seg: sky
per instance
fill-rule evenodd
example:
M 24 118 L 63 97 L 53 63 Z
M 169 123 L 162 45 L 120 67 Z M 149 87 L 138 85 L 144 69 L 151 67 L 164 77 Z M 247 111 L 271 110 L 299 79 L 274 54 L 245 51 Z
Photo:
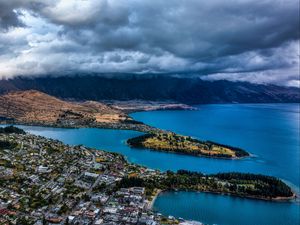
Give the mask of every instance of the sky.
M 225 79 L 235 81 L 247 81 L 255 83 L 270 83 L 291 86 L 299 86 L 299 0 L 293 0 L 144 0 L 0 0 L 0 78 L 9 78 L 17 76 L 61 75 L 72 74 L 96 73 L 103 74 L 112 73 L 116 74 L 133 73 L 144 75 L 150 73 L 191 76 L 211 80 Z

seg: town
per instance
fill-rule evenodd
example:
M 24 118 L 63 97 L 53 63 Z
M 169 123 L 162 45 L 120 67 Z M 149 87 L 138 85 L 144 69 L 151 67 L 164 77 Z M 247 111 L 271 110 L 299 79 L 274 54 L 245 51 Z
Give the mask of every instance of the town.
M 86 148 L 82 146 L 69 146 L 54 140 L 28 134 L 2 133 L 0 137 L 0 224 L 33 224 L 37 225 L 52 224 L 112 224 L 145 224 L 149 225 L 162 224 L 200 224 L 196 222 L 180 221 L 171 216 L 165 217 L 151 210 L 151 194 L 147 195 L 144 187 L 119 188 L 117 184 L 122 178 L 138 176 L 142 177 L 163 176 L 160 172 L 127 163 L 121 155 Z
M 290 200 L 296 197 L 290 187 L 280 180 L 274 177 L 256 174 L 232 173 L 223 173 L 208 175 L 197 172 L 192 172 L 183 170 L 162 172 L 130 163 L 120 154 L 93 149 L 82 146 L 70 146 L 56 140 L 30 134 L 16 127 L 10 126 L 0 129 L 0 224 L 8 224 L 25 225 L 29 224 L 42 225 L 63 224 L 78 225 L 115 225 L 119 224 L 154 225 L 164 224 L 199 225 L 203 223 L 192 221 L 187 221 L 181 218 L 176 218 L 170 215 L 163 215 L 153 210 L 153 204 L 160 191 L 171 191 L 182 190 L 207 192 L 268 200 Z

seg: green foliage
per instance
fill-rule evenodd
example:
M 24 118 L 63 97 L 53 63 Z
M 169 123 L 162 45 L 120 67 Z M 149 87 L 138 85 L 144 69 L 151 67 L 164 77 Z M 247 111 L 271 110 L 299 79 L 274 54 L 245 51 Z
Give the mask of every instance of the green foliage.
M 24 225 L 30 225 L 34 223 L 27 218 L 23 216 L 21 217 L 17 220 L 17 224 Z
M 14 167 L 10 161 L 5 159 L 0 159 L 0 166 L 3 166 L 7 168 L 14 168 Z M 0 183 L 1 185 L 1 181 L 0 179 Z
M 67 205 L 65 204 L 63 204 L 58 213 L 61 215 L 64 214 L 69 211 L 69 209 Z
M 25 131 L 24 130 L 14 126 L 9 126 L 2 128 L 1 126 L 0 131 L 0 133 L 11 134 L 11 133 L 20 134 L 25 134 Z
M 242 190 L 248 194 L 253 195 L 258 195 L 271 197 L 275 197 L 279 196 L 286 197 L 292 196 L 292 192 L 291 188 L 279 179 L 274 177 L 263 175 L 258 174 L 242 173 L 220 173 L 213 176 L 217 178 L 228 181 L 235 186 L 233 186 L 234 191 L 240 191 Z M 238 186 L 243 184 L 247 184 L 243 187 Z
M 119 187 L 125 188 L 139 186 L 141 187 L 146 185 L 144 180 L 142 178 L 132 177 L 126 177 L 122 179 L 119 183 Z
M 146 148 L 153 149 L 159 151 L 175 152 L 178 153 L 194 155 L 201 155 L 211 157 L 219 157 L 226 158 L 239 157 L 250 156 L 247 152 L 239 148 L 234 147 L 226 145 L 224 145 L 209 141 L 203 141 L 195 139 L 191 137 L 180 135 L 174 133 L 168 132 L 153 132 L 129 139 L 127 142 L 129 145 L 138 148 Z
M 147 134 L 142 135 L 137 137 L 131 138 L 127 140 L 127 144 L 128 144 L 134 147 L 144 147 L 143 142 L 145 140 L 149 138 L 153 138 L 154 136 L 154 134 L 147 133 Z
M 238 157 L 242 157 L 249 156 L 249 153 L 244 150 L 240 148 L 235 147 L 228 145 L 226 145 L 218 143 L 211 141 L 206 141 L 205 143 L 209 145 L 216 145 L 221 147 L 228 148 L 235 151 L 236 156 Z
M 232 194 L 240 196 L 248 196 L 262 198 L 289 197 L 293 195 L 291 189 L 284 183 L 278 179 L 273 177 L 253 174 L 231 173 L 225 173 L 214 175 L 205 175 L 201 173 L 187 171 L 185 170 L 180 170 L 176 173 L 168 171 L 163 178 L 149 178 L 145 179 L 134 177 L 128 177 L 124 178 L 119 182 L 118 187 L 122 187 L 126 188 L 130 187 L 139 186 L 146 188 L 146 192 L 151 193 L 156 187 L 163 190 L 172 189 L 178 189 L 202 191 L 216 192 Z
M 16 147 L 18 145 L 14 142 L 8 141 L 4 141 L 0 140 L 0 149 L 12 149 Z

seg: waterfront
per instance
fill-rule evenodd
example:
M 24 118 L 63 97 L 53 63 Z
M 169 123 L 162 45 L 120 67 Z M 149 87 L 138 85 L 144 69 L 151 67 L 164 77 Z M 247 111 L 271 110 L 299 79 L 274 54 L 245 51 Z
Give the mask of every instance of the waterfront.
M 220 195 L 196 192 L 164 192 L 159 195 L 154 204 L 154 209 L 165 215 L 172 215 L 178 217 L 200 221 L 206 224 L 231 225 L 291 225 L 299 224 L 299 205 L 297 204 L 278 202 L 270 202 L 259 200 L 247 199 L 231 196 Z
M 299 193 L 300 176 L 299 171 L 300 150 L 299 133 L 299 104 L 252 104 L 232 105 L 202 105 L 198 107 L 200 111 L 156 111 L 149 114 L 144 112 L 133 114 L 134 118 L 154 126 L 206 140 L 212 140 L 241 147 L 255 155 L 255 158 L 226 162 L 227 167 L 221 162 L 217 168 L 223 171 L 228 169 L 237 171 L 262 173 L 277 176 L 285 180 Z M 251 225 L 255 224 L 264 225 L 292 225 L 300 223 L 300 207 L 299 202 L 289 203 L 268 202 L 249 199 L 244 199 L 236 197 L 194 192 L 165 192 L 160 194 L 154 204 L 154 209 L 166 215 L 171 215 L 188 219 L 198 220 L 207 224 L 236 225 Z M 209 163 L 204 165 L 203 171 L 215 166 Z
M 196 162 L 190 161 L 189 167 L 193 170 L 199 170 L 205 172 L 234 171 L 260 173 L 279 177 L 291 183 L 298 188 L 300 184 L 300 170 L 295 168 L 300 168 L 300 157 L 299 104 L 218 104 L 214 105 L 200 105 L 198 111 L 164 111 L 142 112 L 131 114 L 135 119 L 160 128 L 170 130 L 183 135 L 189 135 L 204 140 L 209 140 L 242 148 L 254 155 L 254 157 L 241 160 L 227 160 L 197 159 Z M 188 163 L 179 161 L 180 165 L 186 167 Z
M 212 159 L 146 150 L 133 149 L 126 145 L 126 139 L 140 135 L 140 132 L 131 131 L 87 128 L 79 129 L 66 129 L 43 127 L 36 127 L 20 126 L 28 132 L 60 140 L 68 144 L 82 144 L 87 146 L 121 153 L 131 162 L 162 170 L 171 170 L 184 169 L 209 173 L 232 171 L 260 173 L 279 177 L 296 189 L 299 184 L 299 140 L 299 104 L 246 104 L 244 105 L 200 105 L 198 111 L 156 111 L 135 113 L 131 115 L 136 119 L 157 127 L 206 140 L 210 140 L 243 148 L 256 156 L 254 157 L 237 160 Z M 299 220 L 299 203 L 279 203 L 245 199 L 218 195 L 205 194 L 205 201 L 200 200 L 204 194 L 198 195 L 181 192 L 174 194 L 160 195 L 154 205 L 162 213 L 198 220 L 212 224 L 232 224 L 241 225 L 245 224 L 243 216 L 233 216 L 238 214 L 244 215 L 249 224 L 297 224 Z M 272 212 L 282 218 L 282 219 L 271 220 Z M 186 202 L 194 202 L 189 206 L 194 209 L 185 211 L 187 207 Z M 224 207 L 228 207 L 233 215 L 224 211 Z M 210 208 L 210 213 L 204 213 L 203 208 Z M 249 211 L 257 214 L 242 214 Z M 257 203 L 260 207 L 257 213 Z M 229 219 L 235 217 L 235 222 Z M 178 200 L 178 196 L 185 201 Z

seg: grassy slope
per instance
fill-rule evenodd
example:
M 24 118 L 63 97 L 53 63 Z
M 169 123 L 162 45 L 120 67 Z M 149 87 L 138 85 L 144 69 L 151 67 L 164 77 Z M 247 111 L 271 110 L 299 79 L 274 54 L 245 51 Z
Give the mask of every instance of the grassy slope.
M 128 140 L 128 144 L 134 147 L 147 148 L 156 150 L 172 152 L 188 154 L 193 155 L 200 155 L 213 157 L 236 158 L 250 155 L 241 149 L 212 142 L 208 141 L 201 141 L 194 139 L 190 137 L 184 136 L 169 132 L 157 132 L 155 133 L 147 134 L 134 138 Z

